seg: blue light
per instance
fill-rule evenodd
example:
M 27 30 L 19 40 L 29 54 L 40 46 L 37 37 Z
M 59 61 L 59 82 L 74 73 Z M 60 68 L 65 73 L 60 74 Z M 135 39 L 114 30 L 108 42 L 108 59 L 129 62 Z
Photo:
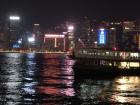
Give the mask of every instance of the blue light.
M 20 39 L 19 41 L 18 39 L 18 44 L 22 44 L 22 39 Z
M 106 43 L 106 30 L 102 28 L 102 29 L 99 30 L 98 35 L 98 44 L 103 45 L 107 44 Z
M 17 44 L 13 45 L 13 48 L 19 48 L 21 47 Z

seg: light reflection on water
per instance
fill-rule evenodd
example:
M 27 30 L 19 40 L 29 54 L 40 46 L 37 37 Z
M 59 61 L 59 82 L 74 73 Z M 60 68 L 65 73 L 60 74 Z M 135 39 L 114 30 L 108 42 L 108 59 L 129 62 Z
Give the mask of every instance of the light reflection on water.
M 30 54 L 10 53 L 1 53 L 0 56 L 0 104 L 5 105 L 17 105 L 21 104 L 26 105 L 36 105 L 34 104 L 43 105 L 81 105 L 104 104 L 136 104 L 140 103 L 140 77 L 136 76 L 124 76 L 116 77 L 108 79 L 92 79 L 80 78 L 75 81 L 74 72 L 72 68 L 74 60 L 66 58 L 62 55 L 52 54 L 48 55 L 29 53 Z
M 139 95 L 140 91 L 140 77 L 120 77 L 122 78 L 118 78 L 115 80 L 116 84 L 114 85 L 114 89 L 115 93 L 116 94 L 112 95 L 112 99 L 113 101 L 117 101 L 123 103 L 131 103 L 136 104 L 140 103 L 140 93 Z
M 27 105 L 36 104 L 42 104 L 47 103 L 47 105 L 62 105 L 66 103 L 70 103 L 69 98 L 74 96 L 75 92 L 73 87 L 74 77 L 72 67 L 73 60 L 66 60 L 64 56 L 60 55 L 47 55 L 30 53 L 28 54 L 11 53 L 8 53 L 4 54 L 0 54 L 0 58 L 1 62 L 0 67 L 1 71 L 0 72 L 0 89 L 3 91 L 0 91 L 0 103 L 3 104 L 10 105 L 23 104 Z
M 80 82 L 77 88 L 77 90 L 80 90 L 77 93 L 77 95 L 82 102 L 83 100 L 83 103 L 90 104 L 90 103 L 95 104 L 99 104 L 104 103 L 109 104 L 107 103 L 118 104 L 139 104 L 140 102 L 140 77 L 136 76 L 123 76 L 110 80 L 112 79 L 100 80 L 85 79 L 81 82 Z M 93 101 L 95 102 L 92 102 Z

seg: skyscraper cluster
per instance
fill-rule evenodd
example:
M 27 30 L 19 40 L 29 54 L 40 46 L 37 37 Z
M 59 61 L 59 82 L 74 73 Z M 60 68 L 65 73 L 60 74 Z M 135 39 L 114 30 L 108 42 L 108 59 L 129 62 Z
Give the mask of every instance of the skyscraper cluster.
M 17 16 L 10 16 L 8 20 L 9 21 L 0 21 L 0 50 L 14 50 L 35 51 L 47 51 L 45 50 L 55 51 L 70 50 L 74 48 L 92 48 L 99 49 L 120 50 L 129 50 L 127 51 L 133 50 L 138 51 L 140 48 L 140 22 L 139 20 L 131 21 L 119 21 L 115 22 L 107 21 L 102 21 L 90 19 L 87 17 L 78 18 L 72 22 L 63 22 L 66 24 L 61 24 L 56 26 L 51 29 L 50 30 L 46 29 L 48 31 L 42 31 L 40 24 L 36 23 L 32 24 L 30 28 L 24 24 L 23 20 L 19 16 L 15 15 Z M 60 38 L 56 39 L 54 36 L 50 36 L 53 38 L 52 39 L 48 36 L 45 37 L 45 35 L 59 35 L 64 35 L 64 40 Z M 61 49 L 60 50 L 58 45 L 60 45 Z M 48 37 L 51 39 L 45 39 L 45 38 L 49 38 Z M 54 48 L 51 47 L 52 44 Z M 50 47 L 45 47 L 45 46 L 49 46 Z M 49 40 L 46 42 L 44 41 Z
M 124 21 L 114 22 L 104 21 L 90 20 L 86 17 L 81 19 L 77 22 L 77 28 L 75 33 L 76 47 L 81 47 L 102 49 L 117 50 L 139 50 L 140 48 L 140 33 L 139 20 L 131 21 Z

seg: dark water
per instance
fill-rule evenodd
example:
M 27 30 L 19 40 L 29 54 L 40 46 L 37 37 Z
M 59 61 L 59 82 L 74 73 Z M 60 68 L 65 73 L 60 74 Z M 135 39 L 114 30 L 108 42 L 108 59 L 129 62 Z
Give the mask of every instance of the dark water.
M 75 79 L 74 72 L 71 66 L 74 64 L 74 60 L 66 58 L 64 55 L 48 54 L 37 54 L 31 53 L 27 54 L 11 53 L 1 53 L 0 56 L 0 105 L 91 105 L 98 104 L 103 105 L 110 104 L 114 105 L 123 104 L 140 104 L 140 76 L 123 76 L 107 79 L 93 78 L 95 79 L 81 78 Z

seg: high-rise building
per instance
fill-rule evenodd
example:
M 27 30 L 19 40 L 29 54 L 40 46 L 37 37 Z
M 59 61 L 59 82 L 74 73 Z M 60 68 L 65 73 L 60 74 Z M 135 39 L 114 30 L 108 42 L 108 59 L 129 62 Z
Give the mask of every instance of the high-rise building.
M 112 27 L 108 28 L 108 39 L 107 37 L 108 41 L 108 47 L 111 49 L 116 50 L 117 48 L 116 35 L 116 28 L 115 27 Z
M 102 21 L 97 24 L 98 27 L 96 29 L 98 36 L 97 38 L 98 42 L 98 48 L 103 49 L 111 49 L 116 47 L 116 28 L 112 25 L 109 24 L 111 23 L 104 21 Z
M 134 21 L 124 21 L 123 24 L 123 40 L 124 50 L 137 50 L 138 48 L 138 41 L 139 37 L 138 39 L 139 34 L 139 30 L 137 24 L 136 23 L 138 22 Z
M 112 48 L 113 46 L 118 50 L 124 49 L 123 48 L 123 27 L 122 22 L 111 22 L 110 25 L 110 29 L 111 35 L 109 36 L 114 37 L 109 40 L 114 43 L 111 44 L 113 45 Z
M 35 42 L 36 50 L 38 51 L 42 51 L 43 41 L 44 37 L 43 33 L 42 33 L 40 28 L 40 24 L 34 24 L 33 29 L 33 35 L 35 38 Z
M 9 19 L 9 24 L 8 28 L 9 30 L 8 35 L 9 49 L 18 48 L 17 41 L 18 43 L 18 41 L 21 37 L 21 21 L 19 16 L 10 16 Z
M 138 35 L 138 50 L 140 50 L 140 35 Z
M 81 19 L 80 17 L 80 21 L 79 19 L 76 25 L 75 33 L 75 37 L 76 47 L 88 47 L 90 40 L 89 36 L 90 37 L 91 26 L 90 28 L 91 25 L 90 20 L 86 17 L 82 17 Z
M 6 34 L 4 30 L 4 22 L 2 21 L 0 21 L 0 50 L 5 50 L 6 48 Z
M 109 25 L 105 25 L 108 27 L 106 27 L 107 31 L 106 40 L 106 48 L 117 50 L 134 50 L 135 48 L 135 51 L 138 47 L 137 48 L 138 44 L 138 37 L 137 32 L 138 32 L 136 28 L 137 28 L 136 23 L 135 21 L 125 21 L 123 22 L 110 22 Z

